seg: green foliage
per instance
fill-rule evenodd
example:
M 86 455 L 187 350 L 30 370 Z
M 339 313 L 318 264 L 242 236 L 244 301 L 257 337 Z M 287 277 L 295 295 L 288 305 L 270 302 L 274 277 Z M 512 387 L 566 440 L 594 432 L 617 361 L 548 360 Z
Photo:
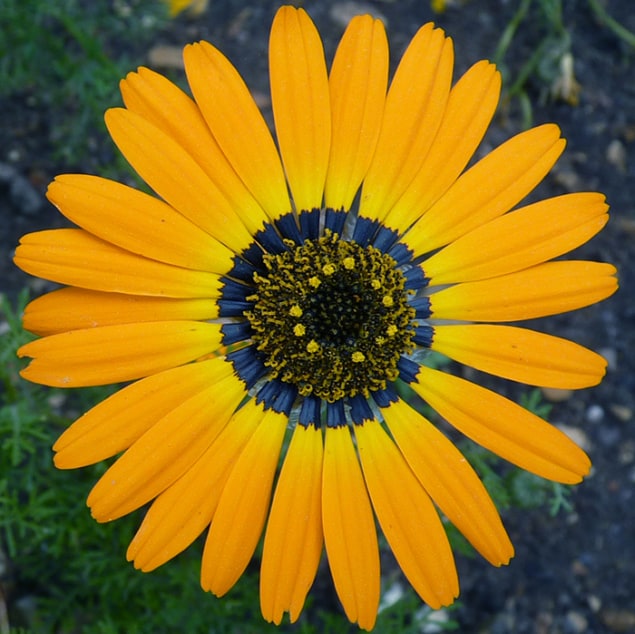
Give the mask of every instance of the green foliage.
M 124 559 L 127 545 L 141 521 L 141 513 L 134 513 L 111 524 L 97 524 L 84 504 L 90 489 L 108 465 L 101 464 L 70 472 L 53 468 L 51 446 L 73 418 L 110 394 L 110 388 L 86 388 L 79 390 L 60 390 L 40 387 L 20 379 L 17 373 L 23 364 L 15 355 L 16 348 L 33 338 L 22 330 L 19 319 L 28 297 L 23 293 L 15 310 L 0 295 L 0 322 L 4 328 L 0 342 L 0 549 L 9 557 L 14 594 L 10 598 L 11 634 L 148 634 L 287 634 L 346 634 L 360 631 L 349 623 L 335 600 L 327 610 L 310 595 L 300 620 L 291 626 L 286 616 L 280 628 L 264 623 L 259 611 L 258 564 L 254 563 L 225 598 L 218 599 L 200 590 L 199 579 L 202 544 L 200 540 L 175 559 L 148 575 L 137 571 Z M 376 631 L 386 634 L 418 633 L 423 625 L 435 620 L 435 613 L 426 608 L 411 588 L 406 586 L 400 599 L 380 612 Z M 450 630 L 455 624 L 449 616 L 440 626 Z
M 163 3 L 134 0 L 110 2 L 86 2 L 82 0 L 64 0 L 43 3 L 39 0 L 1 0 L 0 17 L 3 27 L 0 31 L 0 96 L 21 95 L 40 107 L 49 107 L 54 121 L 52 136 L 60 159 L 78 161 L 92 149 L 87 143 L 95 129 L 105 131 L 102 120 L 104 108 L 119 103 L 118 82 L 128 72 L 138 65 L 141 46 L 148 43 L 165 20 L 166 10 Z
M 487 490 L 499 509 L 516 508 L 528 509 L 542 507 L 547 507 L 553 516 L 561 510 L 572 511 L 572 506 L 569 498 L 570 487 L 546 480 L 516 467 L 501 468 L 504 461 L 494 454 L 470 442 L 466 442 L 462 449 L 467 458 L 479 474 Z M 519 396 L 519 404 L 546 421 L 552 408 L 551 404 L 544 401 L 540 389 L 533 389 Z
M 528 128 L 532 125 L 532 107 L 527 91 L 528 84 L 532 82 L 541 87 L 541 99 L 555 95 L 556 88 L 563 79 L 563 73 L 570 73 L 568 79 L 571 83 L 567 93 L 561 97 L 575 104 L 577 97 L 577 85 L 569 66 L 572 62 L 571 51 L 571 36 L 562 19 L 562 0 L 521 0 L 514 15 L 506 27 L 499 40 L 493 60 L 501 70 L 506 88 L 505 93 L 508 100 L 515 98 L 519 100 L 524 120 L 524 126 Z M 512 73 L 505 60 L 507 53 L 522 27 L 528 24 L 536 25 L 539 34 L 531 52 L 518 69 Z
M 560 99 L 572 105 L 577 105 L 580 87 L 574 77 L 573 32 L 564 19 L 565 0 L 520 0 L 514 13 L 500 37 L 493 58 L 503 75 L 506 100 L 518 99 L 526 128 L 532 125 L 533 114 L 528 88 L 531 83 L 537 89 L 541 100 Z M 629 48 L 635 48 L 635 34 L 629 31 L 613 18 L 600 0 L 586 0 L 584 8 L 592 12 L 596 20 Z M 518 47 L 521 36 L 529 39 L 530 51 L 517 68 L 511 68 L 508 60 L 510 49 Z M 584 7 L 576 6 L 578 12 Z

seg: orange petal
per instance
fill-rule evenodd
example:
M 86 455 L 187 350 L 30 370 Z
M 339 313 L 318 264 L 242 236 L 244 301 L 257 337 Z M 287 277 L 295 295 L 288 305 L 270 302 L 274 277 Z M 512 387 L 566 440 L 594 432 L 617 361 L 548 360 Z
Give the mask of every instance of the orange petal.
M 513 555 L 513 548 L 496 509 L 488 493 L 479 478 L 459 450 L 438 430 L 427 420 L 401 399 L 381 411 L 392 435 L 410 467 L 429 495 L 453 524 L 490 563 L 497 566 L 508 562 Z
M 371 162 L 379 134 L 384 108 L 387 87 L 389 58 L 386 34 L 382 22 L 367 15 L 353 17 L 338 46 L 329 77 L 332 126 L 331 151 L 325 189 L 325 206 L 334 209 L 349 209 Z
M 376 528 L 367 492 L 348 427 L 342 426 L 337 428 L 327 427 L 326 432 L 322 490 L 322 504 L 323 526 L 326 551 L 336 590 L 349 620 L 358 623 L 360 628 L 371 631 L 375 623 L 379 601 L 380 585 L 380 568 Z
M 190 298 L 207 298 L 217 296 L 220 285 L 218 274 L 187 269 L 149 259 L 124 250 L 101 240 L 82 230 L 74 229 L 55 229 L 27 234 L 21 238 L 14 260 L 17 266 L 29 274 L 60 283 L 94 290 L 139 295 Z
M 282 164 L 268 127 L 240 75 L 223 54 L 206 41 L 185 46 L 184 53 L 185 69 L 190 86 L 197 103 L 211 131 L 227 159 L 251 193 L 270 217 L 274 219 L 291 210 Z
M 213 383 L 178 405 L 157 422 L 140 438 L 110 467 L 93 488 L 87 500 L 93 516 L 99 522 L 111 521 L 129 513 L 150 501 L 172 484 L 194 464 L 213 442 L 234 412 L 244 393 L 244 384 L 231 374 L 231 364 L 220 362 L 216 367 L 218 373 Z
M 222 274 L 231 269 L 233 252 L 189 221 L 167 204 L 149 195 L 111 180 L 94 176 L 69 174 L 59 176 L 48 186 L 47 197 L 65 216 L 81 227 L 99 238 L 132 252 L 155 260 L 187 268 L 214 272 Z
M 373 506 L 382 529 L 402 570 L 421 598 L 434 609 L 451 604 L 458 595 L 459 590 L 457 574 L 453 556 L 445 531 L 432 502 L 392 441 L 376 421 L 366 421 L 361 425 L 355 426 L 355 434 L 364 475 Z
M 616 269 L 610 264 L 582 261 L 556 261 L 540 264 L 525 270 L 486 280 L 458 284 L 437 292 L 431 296 L 431 310 L 434 318 L 482 321 L 510 321 L 527 319 L 560 313 L 590 305 L 608 297 L 617 290 Z
M 586 454 L 563 433 L 542 419 L 509 400 L 489 390 L 465 380 L 431 368 L 421 367 L 417 382 L 410 385 L 434 409 L 451 424 L 468 437 L 505 459 L 544 478 L 568 484 L 578 483 L 589 472 L 590 462 Z
M 330 147 L 331 129 L 328 80 L 322 42 L 315 26 L 304 10 L 284 5 L 276 14 L 272 25 L 269 48 L 270 83 L 274 118 L 279 146 L 289 186 L 297 211 L 321 208 Z
M 211 133 L 195 102 L 179 88 L 162 75 L 142 67 L 135 73 L 129 73 L 120 85 L 124 102 L 128 110 L 135 112 L 174 139 L 198 164 L 230 203 L 232 207 L 252 234 L 261 228 L 267 217 L 264 211 L 248 191 L 223 153 L 216 140 Z
M 72 287 L 68 287 L 47 294 L 35 299 L 26 306 L 23 317 L 23 325 L 25 329 L 39 335 L 48 335 L 73 330 L 78 330 L 103 326 L 156 321 L 206 321 L 218 317 L 218 306 L 215 300 L 202 298 L 186 299 L 138 296 L 87 290 Z
M 105 121 L 109 132 L 120 151 L 143 180 L 163 199 L 196 225 L 236 252 L 240 252 L 252 242 L 251 235 L 228 200 L 198 164 L 175 140 L 134 112 L 121 108 L 112 108 L 105 113 Z
M 323 449 L 322 434 L 320 428 L 296 426 L 282 468 L 275 491 L 265 535 L 260 578 L 260 599 L 263 616 L 267 621 L 279 624 L 285 611 L 289 611 L 291 622 L 295 622 L 299 616 L 317 571 L 323 544 L 321 507 L 321 492 Z
M 387 225 L 394 228 L 407 227 L 426 211 L 458 178 L 479 145 L 495 112 L 500 94 L 501 78 L 494 65 L 482 60 L 470 68 L 459 80 L 451 91 L 441 125 L 429 151 L 412 182 L 390 211 L 385 221 Z
M 560 130 L 555 124 L 545 124 L 514 136 L 489 154 L 464 173 L 409 231 L 406 238 L 408 245 L 416 255 L 422 255 L 451 242 L 460 236 L 509 210 L 533 190 L 553 166 L 565 147 L 565 141 L 560 138 Z
M 245 570 L 254 552 L 264 525 L 271 497 L 271 491 L 284 435 L 288 422 L 287 415 L 268 410 L 236 461 L 223 490 L 204 548 L 201 572 L 201 586 L 219 597 L 228 592 Z
M 421 264 L 433 285 L 476 280 L 506 274 L 538 264 L 563 254 L 586 242 L 606 224 L 608 217 L 603 195 L 596 193 L 575 193 L 540 201 L 499 217 L 462 236 L 426 260 Z
M 383 122 L 374 157 L 363 185 L 360 206 L 360 215 L 382 219 L 406 189 L 419 169 L 429 150 L 441 122 L 449 95 L 453 68 L 453 51 L 451 39 L 445 37 L 443 30 L 437 29 L 430 23 L 420 29 L 411 41 L 402 58 L 391 83 L 386 100 Z
M 32 361 L 20 373 L 25 379 L 46 385 L 61 387 L 78 387 L 107 384 L 132 380 L 153 374 L 187 363 L 212 352 L 221 344 L 220 325 L 203 322 L 174 321 L 126 324 L 87 329 L 56 334 L 27 343 L 17 351 L 19 357 L 31 357 Z
M 577 389 L 597 385 L 605 374 L 606 362 L 603 357 L 573 342 L 519 327 L 479 324 L 475 325 L 445 325 L 435 326 L 432 344 L 433 349 L 461 363 L 498 376 L 533 385 L 563 389 Z
M 128 448 L 161 418 L 195 394 L 207 387 L 217 374 L 218 365 L 222 360 L 214 359 L 167 370 L 135 382 L 115 393 L 85 413 L 60 436 L 53 447 L 56 454 L 54 459 L 56 468 L 65 469 L 81 467 L 106 459 Z
M 135 568 L 148 572 L 158 567 L 184 550 L 196 539 L 211 522 L 226 482 L 233 465 L 256 428 L 263 414 L 262 409 L 251 399 L 232 418 L 200 459 L 175 482 L 156 498 L 146 514 L 143 522 L 128 548 L 127 559 L 134 561 Z

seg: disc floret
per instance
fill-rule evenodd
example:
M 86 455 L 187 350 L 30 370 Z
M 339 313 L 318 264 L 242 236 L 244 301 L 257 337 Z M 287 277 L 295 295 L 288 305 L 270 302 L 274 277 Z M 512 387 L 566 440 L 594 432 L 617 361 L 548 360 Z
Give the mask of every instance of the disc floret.
M 247 299 L 253 303 L 253 309 L 247 312 L 257 350 L 262 353 L 271 376 L 296 386 L 301 396 L 314 395 L 330 402 L 360 394 L 368 396 L 370 392 L 383 389 L 398 377 L 397 363 L 402 355 L 413 350 L 414 322 L 415 311 L 408 303 L 404 277 L 392 257 L 372 246 L 363 247 L 353 241 L 346 241 L 327 229 L 322 237 L 299 244 L 287 240 L 288 251 L 263 256 L 266 273 L 254 273 L 255 293 Z

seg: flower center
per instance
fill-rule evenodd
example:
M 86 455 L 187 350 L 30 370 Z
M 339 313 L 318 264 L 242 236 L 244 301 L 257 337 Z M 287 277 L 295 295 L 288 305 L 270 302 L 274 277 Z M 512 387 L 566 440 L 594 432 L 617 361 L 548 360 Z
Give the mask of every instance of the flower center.
M 392 257 L 371 246 L 363 247 L 356 243 L 342 240 L 328 229 L 322 238 L 305 241 L 300 247 L 291 241 L 285 241 L 290 250 L 264 256 L 265 274 L 253 274 L 257 292 L 248 298 L 254 309 L 245 313 L 251 325 L 253 342 L 263 355 L 272 377 L 295 385 L 302 396 L 315 395 L 329 402 L 386 388 L 387 382 L 395 380 L 399 374 L 397 364 L 402 354 L 410 352 L 414 347 L 413 343 L 415 310 L 408 303 L 404 277 Z

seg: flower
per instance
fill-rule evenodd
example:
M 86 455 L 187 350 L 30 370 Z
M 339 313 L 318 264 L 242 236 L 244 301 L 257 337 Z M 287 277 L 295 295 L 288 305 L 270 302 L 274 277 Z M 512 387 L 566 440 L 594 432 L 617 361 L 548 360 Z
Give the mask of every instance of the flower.
M 272 102 L 278 147 L 238 72 L 218 50 L 205 41 L 185 47 L 184 62 L 193 100 L 164 77 L 142 67 L 120 83 L 125 107 L 108 110 L 105 121 L 117 147 L 157 196 L 93 175 L 61 175 L 50 186 L 47 197 L 78 227 L 24 235 L 14 260 L 24 271 L 67 286 L 30 302 L 24 314 L 24 327 L 42 337 L 20 348 L 19 355 L 32 358 L 22 376 L 40 384 L 66 387 L 131 382 L 77 420 L 55 443 L 55 464 L 63 469 L 85 466 L 123 452 L 94 487 L 87 501 L 97 521 L 110 521 L 152 502 L 126 554 L 138 569 L 150 571 L 181 552 L 209 527 L 202 560 L 201 585 L 218 596 L 227 593 L 248 565 L 264 528 L 260 594 L 263 617 L 278 624 L 287 610 L 297 620 L 325 549 L 336 590 L 349 619 L 366 630 L 374 626 L 380 593 L 380 562 L 375 517 L 407 579 L 433 609 L 452 603 L 459 590 L 453 556 L 436 506 L 493 566 L 508 562 L 514 551 L 494 505 L 475 472 L 452 443 L 404 394 L 417 395 L 463 434 L 524 469 L 562 483 L 578 483 L 591 467 L 587 455 L 560 431 L 501 395 L 425 362 L 430 349 L 484 372 L 533 385 L 573 389 L 598 384 L 606 365 L 600 356 L 567 340 L 504 323 L 574 310 L 605 298 L 616 290 L 615 267 L 597 262 L 551 260 L 589 240 L 607 221 L 605 198 L 597 193 L 572 193 L 515 208 L 549 171 L 565 147 L 557 125 L 543 125 L 516 135 L 466 170 L 495 112 L 501 80 L 492 63 L 477 62 L 452 86 L 452 41 L 430 23 L 415 33 L 388 87 L 388 46 L 383 25 L 369 16 L 354 17 L 342 37 L 328 75 L 320 36 L 305 11 L 283 6 L 274 18 L 269 49 Z
M 168 6 L 170 17 L 175 17 L 184 11 L 187 11 L 190 15 L 197 16 L 202 14 L 206 9 L 208 4 L 208 0 L 163 0 Z

